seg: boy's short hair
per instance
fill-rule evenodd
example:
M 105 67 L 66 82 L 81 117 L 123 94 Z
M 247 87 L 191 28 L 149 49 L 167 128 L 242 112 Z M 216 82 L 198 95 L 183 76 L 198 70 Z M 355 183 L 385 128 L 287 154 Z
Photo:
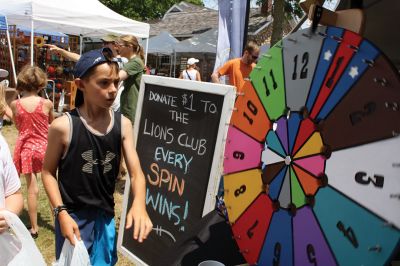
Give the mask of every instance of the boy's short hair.
M 75 78 L 81 78 L 87 74 L 89 70 L 98 65 L 104 63 L 109 62 L 113 62 L 117 63 L 113 58 L 113 54 L 111 49 L 110 49 L 106 47 L 105 48 L 94 50 L 92 50 L 83 54 L 82 55 L 76 64 L 74 70 L 74 74 Z

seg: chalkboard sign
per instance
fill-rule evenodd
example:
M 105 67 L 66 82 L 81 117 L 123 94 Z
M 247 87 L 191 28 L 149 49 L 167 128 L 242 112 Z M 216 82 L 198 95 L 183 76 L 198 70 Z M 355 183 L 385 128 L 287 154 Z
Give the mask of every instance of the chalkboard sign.
M 153 223 L 153 229 L 145 243 L 139 243 L 132 238 L 132 229 L 124 230 L 127 210 L 131 207 L 132 197 L 128 179 L 125 187 L 124 202 L 118 241 L 119 250 L 126 255 L 136 263 L 153 265 L 158 256 L 167 252 L 168 248 L 181 237 L 208 212 L 214 209 L 216 193 L 220 176 L 224 144 L 223 140 L 226 135 L 227 127 L 233 107 L 235 98 L 235 91 L 231 86 L 177 79 L 144 75 L 142 80 L 135 123 L 136 148 L 146 180 L 146 200 L 147 210 Z

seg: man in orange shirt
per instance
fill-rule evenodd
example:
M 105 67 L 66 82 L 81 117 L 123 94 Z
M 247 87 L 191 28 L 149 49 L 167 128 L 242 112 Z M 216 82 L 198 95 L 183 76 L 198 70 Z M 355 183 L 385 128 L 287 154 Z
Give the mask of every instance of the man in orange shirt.
M 216 83 L 220 83 L 219 77 L 227 75 L 229 76 L 229 83 L 237 88 L 237 92 L 241 92 L 243 86 L 246 78 L 248 79 L 250 73 L 256 65 L 255 63 L 259 56 L 259 47 L 254 41 L 249 41 L 244 49 L 243 56 L 240 58 L 236 58 L 228 61 L 221 67 L 211 75 L 212 82 Z

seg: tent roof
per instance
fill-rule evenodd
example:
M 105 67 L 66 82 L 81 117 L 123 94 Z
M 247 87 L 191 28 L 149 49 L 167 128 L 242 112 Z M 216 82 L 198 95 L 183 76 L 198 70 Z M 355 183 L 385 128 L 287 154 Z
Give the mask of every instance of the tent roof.
M 105 6 L 97 0 L 54 0 L 50 1 L 46 0 L 0 0 L 0 13 L 6 15 L 9 24 L 21 25 L 30 28 L 32 19 L 34 24 L 34 29 L 57 31 L 73 35 L 82 35 L 86 37 L 99 37 L 111 32 L 118 34 L 128 34 L 143 38 L 148 38 L 150 28 L 149 24 L 132 20 L 121 15 L 113 11 Z
M 159 35 L 149 38 L 149 40 L 148 53 L 152 53 L 154 54 L 158 53 L 163 54 L 172 54 L 173 52 L 173 46 L 180 42 L 169 33 L 164 31 L 159 34 Z
M 219 29 L 215 28 L 195 36 L 189 39 L 182 41 L 176 45 L 175 46 L 175 52 L 180 53 L 216 53 L 217 40 L 218 36 L 218 30 Z

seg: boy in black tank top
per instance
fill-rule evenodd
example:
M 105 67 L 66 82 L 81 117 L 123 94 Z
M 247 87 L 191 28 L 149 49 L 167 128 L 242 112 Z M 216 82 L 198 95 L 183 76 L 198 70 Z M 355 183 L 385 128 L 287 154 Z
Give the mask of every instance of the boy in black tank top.
M 127 214 L 126 224 L 128 228 L 134 224 L 133 237 L 140 242 L 144 240 L 152 229 L 152 224 L 146 211 L 145 200 L 145 180 L 133 142 L 133 131 L 131 122 L 119 113 L 114 112 L 110 108 L 116 96 L 119 79 L 118 74 L 118 65 L 112 59 L 112 53 L 110 49 L 104 48 L 86 53 L 81 56 L 75 67 L 75 82 L 79 88 L 76 98 L 76 109 L 54 121 L 49 129 L 48 142 L 42 174 L 43 183 L 51 203 L 54 207 L 56 240 L 56 258 L 58 260 L 65 237 L 74 245 L 74 236 L 83 240 L 88 251 L 92 265 L 115 265 L 117 260 L 115 223 L 114 218 L 114 200 L 113 195 L 118 174 L 122 148 L 131 180 L 132 189 L 134 196 L 132 207 Z M 55 177 L 58 168 L 58 181 Z

